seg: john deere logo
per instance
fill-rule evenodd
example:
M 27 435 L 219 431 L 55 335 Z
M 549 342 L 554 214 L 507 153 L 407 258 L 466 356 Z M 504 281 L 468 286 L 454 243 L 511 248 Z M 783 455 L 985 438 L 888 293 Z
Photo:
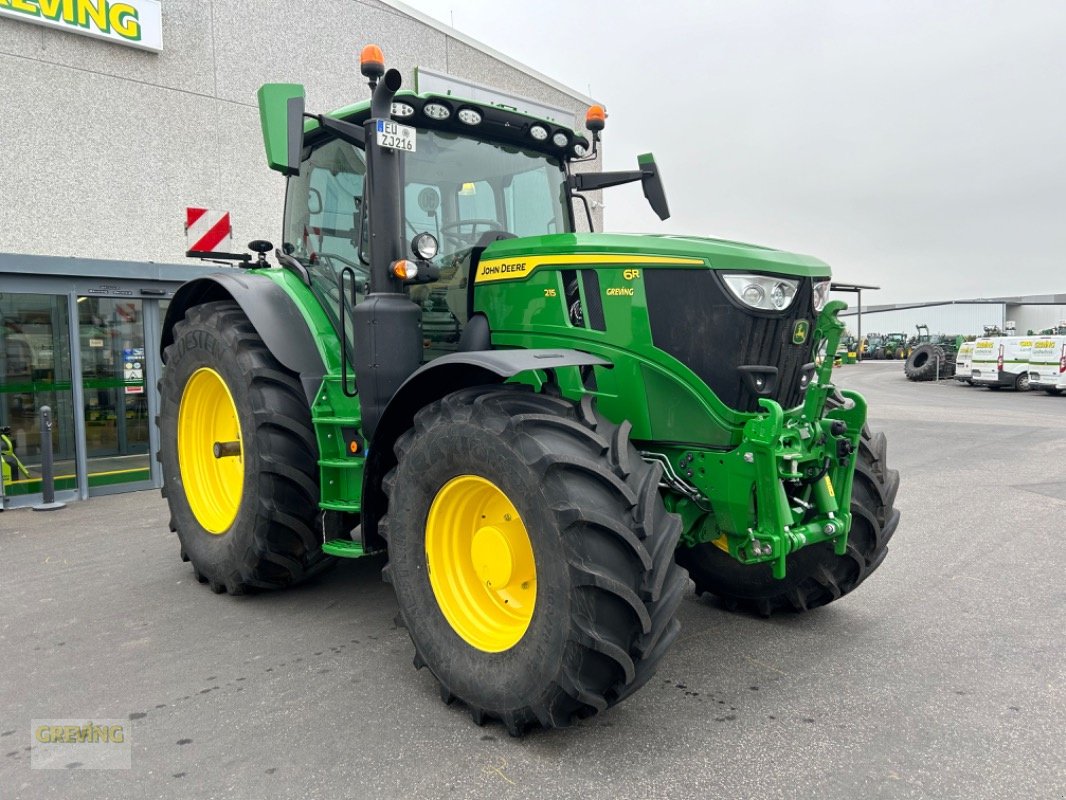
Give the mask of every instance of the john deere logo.
M 801 320 L 796 322 L 793 329 L 792 340 L 793 344 L 800 345 L 804 344 L 807 340 L 809 333 L 809 323 L 805 320 Z

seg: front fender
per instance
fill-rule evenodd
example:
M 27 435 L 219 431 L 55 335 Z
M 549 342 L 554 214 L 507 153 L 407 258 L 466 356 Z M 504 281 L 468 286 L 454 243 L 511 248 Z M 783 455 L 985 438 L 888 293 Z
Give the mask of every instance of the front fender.
M 387 405 L 373 435 L 367 458 L 362 499 L 362 534 L 364 545 L 373 550 L 386 546 L 377 533 L 377 524 L 387 508 L 387 500 L 381 488 L 382 481 L 396 463 L 393 448 L 397 439 L 410 428 L 418 410 L 453 392 L 467 387 L 503 382 L 522 373 L 537 370 L 549 371 L 563 367 L 610 366 L 609 360 L 580 351 L 567 349 L 515 349 L 458 352 L 435 359 L 414 372 L 399 388 Z

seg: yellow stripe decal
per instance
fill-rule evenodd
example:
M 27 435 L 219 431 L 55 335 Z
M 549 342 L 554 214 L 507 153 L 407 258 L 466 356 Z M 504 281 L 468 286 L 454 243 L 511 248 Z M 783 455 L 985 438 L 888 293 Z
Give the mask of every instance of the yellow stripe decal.
M 600 265 L 632 265 L 663 264 L 700 266 L 704 264 L 703 259 L 678 257 L 608 254 L 572 254 L 566 255 L 533 256 L 485 260 L 479 262 L 475 283 L 484 283 L 493 281 L 525 279 L 538 267 L 550 265 L 572 265 L 577 266 Z

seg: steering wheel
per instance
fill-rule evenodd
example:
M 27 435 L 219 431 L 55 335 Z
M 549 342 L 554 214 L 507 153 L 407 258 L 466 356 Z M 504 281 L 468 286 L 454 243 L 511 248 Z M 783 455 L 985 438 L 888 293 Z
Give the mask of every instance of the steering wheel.
M 439 229 L 441 236 L 458 247 L 471 247 L 475 245 L 478 238 L 478 227 L 484 227 L 486 232 L 494 230 L 501 230 L 499 221 L 494 219 L 467 219 L 454 222 L 442 224 Z M 461 231 L 464 227 L 470 227 L 468 234 Z

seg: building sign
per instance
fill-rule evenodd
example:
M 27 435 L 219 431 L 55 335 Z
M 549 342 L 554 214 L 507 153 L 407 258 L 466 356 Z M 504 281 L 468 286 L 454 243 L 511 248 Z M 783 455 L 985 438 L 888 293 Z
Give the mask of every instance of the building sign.
M 0 17 L 7 17 L 103 39 L 128 46 L 158 52 L 162 51 L 161 0 L 0 0 Z

